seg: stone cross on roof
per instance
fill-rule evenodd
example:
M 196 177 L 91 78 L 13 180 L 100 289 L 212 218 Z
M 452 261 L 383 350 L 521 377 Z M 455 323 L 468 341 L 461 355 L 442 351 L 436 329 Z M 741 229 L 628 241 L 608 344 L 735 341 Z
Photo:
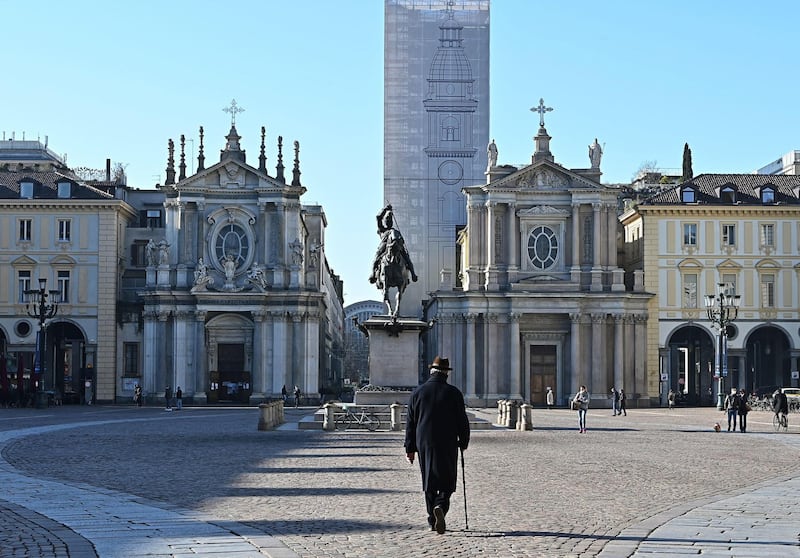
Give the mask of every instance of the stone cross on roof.
M 235 126 L 235 122 L 236 114 L 240 113 L 245 111 L 245 109 L 238 106 L 234 98 L 231 102 L 230 107 L 222 108 L 223 112 L 230 113 L 232 121 L 232 127 Z
M 553 110 L 553 107 L 547 107 L 544 105 L 543 98 L 540 98 L 539 105 L 530 109 L 533 112 L 538 112 L 540 115 L 540 127 L 544 127 L 544 114 Z

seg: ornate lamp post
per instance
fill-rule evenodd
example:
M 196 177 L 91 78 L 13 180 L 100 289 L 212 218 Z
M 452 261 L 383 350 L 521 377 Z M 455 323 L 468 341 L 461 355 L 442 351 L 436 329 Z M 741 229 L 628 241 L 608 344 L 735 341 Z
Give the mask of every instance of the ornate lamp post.
M 717 409 L 722 410 L 724 406 L 724 391 L 723 384 L 724 378 L 727 374 L 727 328 L 737 318 L 742 296 L 731 294 L 727 284 L 720 282 L 717 286 L 717 295 L 705 295 L 705 303 L 708 319 L 712 322 L 712 326 L 719 331 L 715 354 L 715 375 L 718 379 Z
M 43 386 L 46 376 L 46 321 L 54 317 L 57 313 L 60 290 L 46 290 L 47 278 L 38 278 L 39 289 L 26 290 L 25 294 L 27 298 L 27 312 L 30 317 L 38 319 L 39 323 L 39 334 L 37 339 L 36 362 L 35 372 L 39 380 L 37 389 L 36 406 L 40 408 L 48 405 Z M 55 380 L 52 385 L 55 389 Z M 50 297 L 50 303 L 47 302 Z

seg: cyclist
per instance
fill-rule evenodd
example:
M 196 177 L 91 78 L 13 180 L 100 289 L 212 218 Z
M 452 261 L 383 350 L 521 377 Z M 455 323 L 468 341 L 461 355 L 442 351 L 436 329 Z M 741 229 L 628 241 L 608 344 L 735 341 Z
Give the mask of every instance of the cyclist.
M 788 400 L 786 395 L 778 388 L 773 394 L 773 410 L 775 415 L 779 417 L 780 424 L 785 428 L 788 424 Z

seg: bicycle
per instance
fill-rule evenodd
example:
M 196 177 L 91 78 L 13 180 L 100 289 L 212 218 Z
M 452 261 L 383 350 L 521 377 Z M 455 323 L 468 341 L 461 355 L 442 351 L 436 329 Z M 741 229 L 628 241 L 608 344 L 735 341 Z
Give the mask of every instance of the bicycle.
M 375 431 L 380 428 L 381 424 L 380 420 L 377 415 L 362 408 L 360 414 L 355 414 L 349 406 L 343 406 L 344 413 L 336 417 L 335 422 L 335 428 L 338 430 L 344 430 L 356 426 L 362 426 L 366 428 L 370 431 Z
M 788 429 L 788 415 L 781 413 L 775 413 L 773 417 L 773 427 L 776 432 L 786 432 Z

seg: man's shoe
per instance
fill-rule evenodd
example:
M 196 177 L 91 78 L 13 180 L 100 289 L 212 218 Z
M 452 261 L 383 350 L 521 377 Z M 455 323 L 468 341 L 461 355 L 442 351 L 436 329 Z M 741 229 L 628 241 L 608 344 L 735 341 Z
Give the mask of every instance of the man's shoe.
M 438 534 L 444 534 L 446 530 L 445 516 L 443 510 L 440 506 L 436 506 L 433 511 L 435 519 L 434 528 Z

